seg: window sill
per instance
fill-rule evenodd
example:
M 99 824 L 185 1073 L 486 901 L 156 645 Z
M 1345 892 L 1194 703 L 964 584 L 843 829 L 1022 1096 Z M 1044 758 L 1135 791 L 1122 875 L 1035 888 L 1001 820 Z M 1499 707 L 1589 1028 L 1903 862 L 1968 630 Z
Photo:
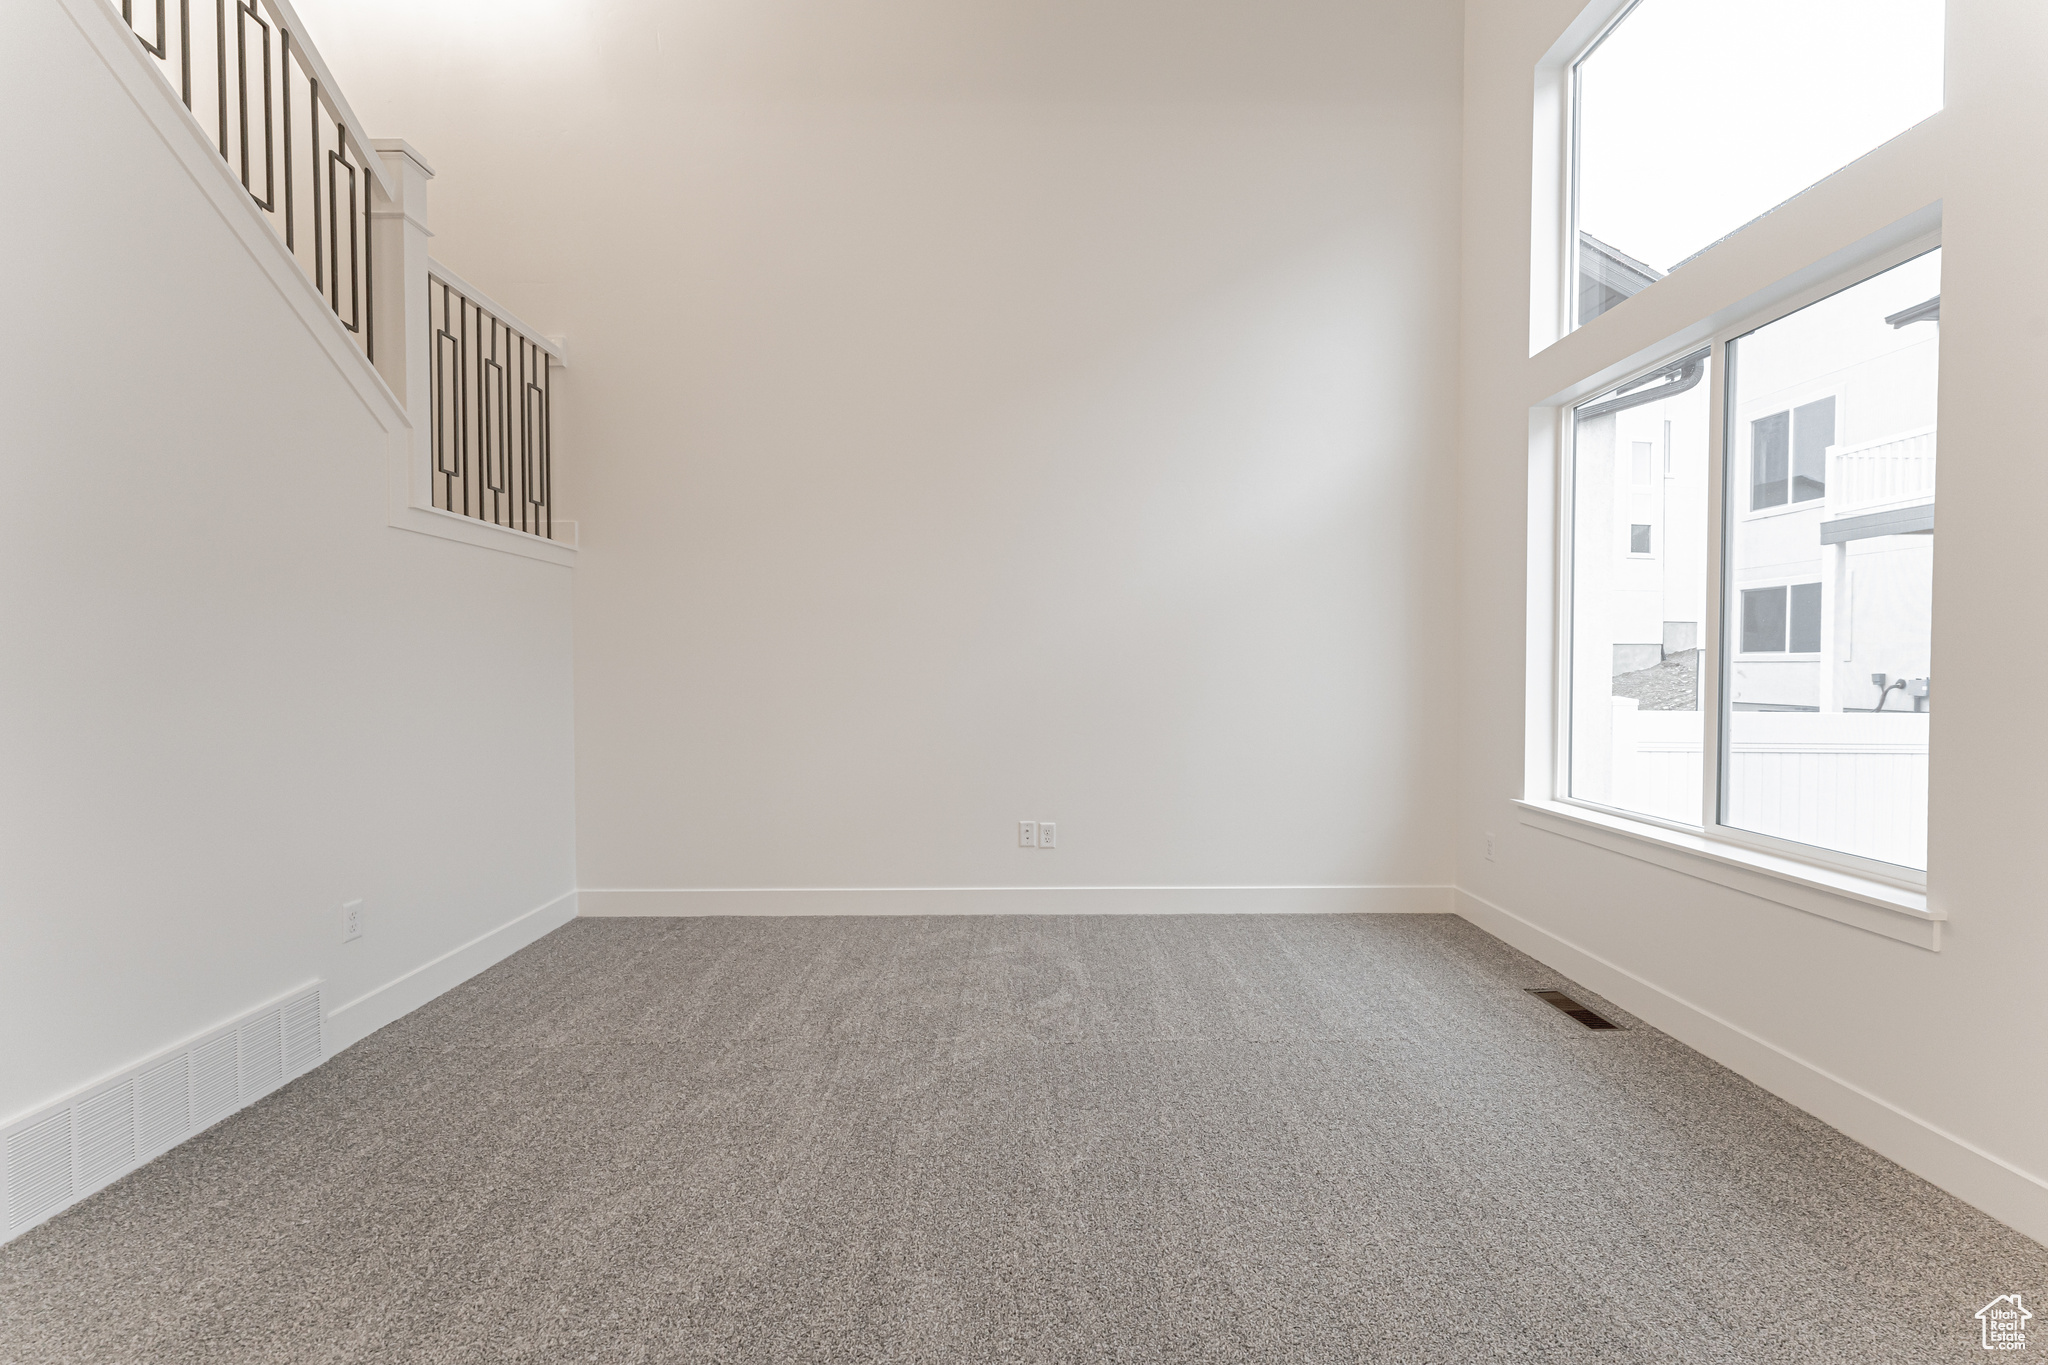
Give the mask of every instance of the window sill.
M 1523 825 L 1639 860 L 1937 953 L 1946 912 L 1929 908 L 1926 893 L 1718 840 L 1562 802 L 1517 800 Z

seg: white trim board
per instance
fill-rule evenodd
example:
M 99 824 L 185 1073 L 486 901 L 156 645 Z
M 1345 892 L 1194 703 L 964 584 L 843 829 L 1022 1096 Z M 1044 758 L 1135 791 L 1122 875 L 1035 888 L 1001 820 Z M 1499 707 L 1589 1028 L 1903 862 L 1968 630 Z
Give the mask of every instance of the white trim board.
M 1747 1030 L 1514 913 L 1459 888 L 1454 890 L 1455 913 L 1475 926 L 1584 985 L 1666 1033 L 1897 1164 L 2031 1238 L 2048 1244 L 2048 1182 Z
M 1322 886 L 1046 886 L 783 887 L 609 888 L 580 890 L 581 914 L 590 917 L 665 916 L 941 915 L 1256 914 L 1452 913 L 1450 886 L 1326 885 Z
M 468 941 L 331 1010 L 326 1018 L 330 1054 L 338 1053 L 526 947 L 576 917 L 579 893 L 570 890 Z
M 408 434 L 400 433 L 391 439 L 389 506 L 388 524 L 395 528 L 494 551 L 502 552 L 573 569 L 577 561 L 579 523 L 571 521 L 556 522 L 556 530 L 567 529 L 569 540 L 549 540 L 533 534 L 431 506 L 422 506 L 411 500 L 412 454 Z

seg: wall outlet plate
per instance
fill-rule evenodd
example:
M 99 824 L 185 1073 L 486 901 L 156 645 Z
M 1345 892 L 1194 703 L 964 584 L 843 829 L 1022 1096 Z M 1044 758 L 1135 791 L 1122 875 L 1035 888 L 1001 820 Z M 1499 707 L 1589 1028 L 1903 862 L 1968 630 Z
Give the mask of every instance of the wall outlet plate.
M 364 932 L 363 919 L 363 900 L 357 899 L 344 903 L 341 908 L 342 932 L 342 941 L 347 942 L 362 938 Z
M 1047 821 L 1039 821 L 1038 826 L 1038 847 L 1043 848 L 1054 848 L 1057 844 L 1056 823 Z
M 1038 843 L 1038 825 L 1036 821 L 1019 821 L 1019 847 L 1036 847 Z

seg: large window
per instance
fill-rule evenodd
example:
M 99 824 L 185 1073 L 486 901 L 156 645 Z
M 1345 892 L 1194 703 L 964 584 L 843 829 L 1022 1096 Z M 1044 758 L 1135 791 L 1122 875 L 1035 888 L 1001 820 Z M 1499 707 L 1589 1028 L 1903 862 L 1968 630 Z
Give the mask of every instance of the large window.
M 1917 870 L 1925 867 L 1929 715 L 1940 267 L 1937 249 L 1728 342 L 1727 475 L 1722 692 L 1721 822 L 1729 827 Z
M 1706 349 L 1690 353 L 1578 406 L 1572 414 L 1570 500 L 1569 794 L 1580 800 L 1687 824 L 1700 823 L 1703 729 L 1700 696 L 1701 623 L 1705 612 L 1710 391 Z
M 1940 109 L 1942 103 L 1944 6 L 1937 0 L 1639 0 L 1574 67 L 1575 140 L 1573 268 L 1576 280 L 1574 325 L 1604 312 L 1708 246 Z M 1787 438 L 1789 480 L 1798 482 L 1798 431 L 1795 414 Z
M 1932 591 L 1941 253 L 1936 247 L 1658 366 L 1571 408 L 1564 509 L 1565 635 L 1560 796 L 1617 811 L 1697 827 L 1714 836 L 1910 882 L 1925 868 L 1932 642 Z M 1711 547 L 1719 546 L 1720 584 L 1709 594 Z

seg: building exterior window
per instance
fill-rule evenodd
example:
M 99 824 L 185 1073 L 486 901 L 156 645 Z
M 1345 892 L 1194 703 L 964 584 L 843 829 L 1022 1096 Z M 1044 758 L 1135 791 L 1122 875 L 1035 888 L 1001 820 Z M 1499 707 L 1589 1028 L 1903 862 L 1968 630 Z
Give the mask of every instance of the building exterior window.
M 1826 449 L 1834 443 L 1835 399 L 1831 396 L 1751 420 L 1751 510 L 1760 511 L 1824 497 Z
M 1570 182 L 1573 327 L 1599 315 L 1652 284 L 1691 257 L 1940 109 L 1943 101 L 1944 0 L 1730 0 L 1637 0 L 1571 68 L 1574 170 Z M 1796 465 L 1796 423 L 1790 448 Z
M 1814 653 L 1820 652 L 1822 596 L 1821 583 L 1815 582 L 1741 590 L 1740 654 L 1748 655 L 1763 654 Z
M 1789 413 L 1780 412 L 1753 420 L 1751 424 L 1751 510 L 1762 510 L 1786 504 L 1788 499 L 1789 431 Z
M 1568 762 L 1569 796 L 1640 815 L 1693 824 L 1700 823 L 1703 721 L 1700 697 L 1701 630 L 1706 608 L 1710 394 L 1708 350 L 1701 349 L 1670 361 L 1577 407 L 1571 417 Z
M 1940 270 L 1937 248 L 1725 343 L 1728 493 L 1748 489 L 1750 515 L 1732 517 L 1725 536 L 1719 822 L 1729 828 L 1907 869 L 1925 869 Z

